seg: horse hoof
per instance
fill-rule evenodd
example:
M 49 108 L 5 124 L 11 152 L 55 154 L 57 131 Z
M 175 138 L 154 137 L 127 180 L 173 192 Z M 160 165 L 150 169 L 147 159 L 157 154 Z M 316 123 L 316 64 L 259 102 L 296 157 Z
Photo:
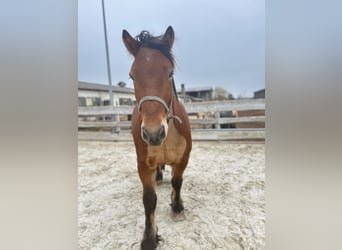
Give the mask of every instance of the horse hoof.
M 150 250 L 157 249 L 158 246 L 160 242 L 164 242 L 163 238 L 158 234 L 156 234 L 154 239 L 153 237 L 144 238 L 141 243 L 141 250 Z
M 158 243 L 159 242 L 151 238 L 146 238 L 148 239 L 144 239 L 141 243 L 141 250 L 153 250 L 157 248 Z
M 186 220 L 186 217 L 183 209 L 181 212 L 177 212 L 177 213 L 173 211 L 171 213 L 171 217 L 173 221 L 182 221 Z
M 184 209 L 183 203 L 181 200 L 177 202 L 171 202 L 171 204 L 170 204 L 172 209 L 174 213 L 180 213 L 185 210 Z

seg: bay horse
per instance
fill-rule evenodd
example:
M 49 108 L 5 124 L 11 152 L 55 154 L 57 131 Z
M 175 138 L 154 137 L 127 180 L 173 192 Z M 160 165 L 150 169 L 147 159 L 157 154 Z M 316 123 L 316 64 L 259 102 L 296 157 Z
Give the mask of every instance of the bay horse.
M 161 179 L 162 177 L 161 167 L 165 164 L 172 166 L 172 174 L 171 183 L 172 187 L 171 198 L 171 208 L 175 215 L 183 213 L 184 208 L 180 193 L 183 179 L 183 173 L 187 165 L 192 145 L 191 131 L 189 121 L 186 110 L 182 104 L 178 99 L 173 76 L 175 63 L 172 51 L 175 35 L 172 27 L 170 25 L 162 36 L 152 36 L 148 31 L 142 31 L 139 35 L 134 38 L 124 29 L 122 33 L 122 37 L 124 44 L 128 51 L 135 58 L 129 74 L 134 83 L 134 88 L 137 104 L 133 111 L 131 124 L 133 137 L 137 156 L 137 167 L 140 179 L 143 186 L 143 202 L 145 213 L 145 228 L 141 245 L 141 249 L 156 249 L 161 236 L 157 234 L 157 228 L 155 220 L 155 211 L 157 202 L 156 187 L 156 178 Z

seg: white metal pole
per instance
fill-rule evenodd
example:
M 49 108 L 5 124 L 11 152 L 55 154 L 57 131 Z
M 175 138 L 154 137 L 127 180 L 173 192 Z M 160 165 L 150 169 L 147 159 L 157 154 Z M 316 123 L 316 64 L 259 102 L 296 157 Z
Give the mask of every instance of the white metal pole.
M 112 85 L 110 61 L 109 52 L 108 40 L 107 33 L 106 20 L 105 11 L 104 0 L 102 0 L 102 6 L 103 20 L 104 30 L 105 42 L 106 54 L 107 66 L 107 70 L 109 85 L 109 89 L 110 105 L 113 106 L 113 96 Z M 119 128 L 113 128 L 112 132 L 119 132 Z M 119 117 L 112 117 L 112 120 L 118 120 Z

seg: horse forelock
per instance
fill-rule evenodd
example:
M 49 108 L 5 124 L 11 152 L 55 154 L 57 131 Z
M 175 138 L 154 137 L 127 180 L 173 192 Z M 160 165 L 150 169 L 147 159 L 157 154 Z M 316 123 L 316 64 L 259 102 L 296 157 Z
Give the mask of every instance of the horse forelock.
M 167 43 L 161 38 L 164 36 L 155 36 L 151 35 L 148 31 L 142 31 L 140 34 L 135 37 L 135 39 L 139 44 L 141 47 L 155 49 L 159 50 L 172 64 L 174 67 L 175 61 L 174 57 L 172 53 L 172 52 L 167 45 Z

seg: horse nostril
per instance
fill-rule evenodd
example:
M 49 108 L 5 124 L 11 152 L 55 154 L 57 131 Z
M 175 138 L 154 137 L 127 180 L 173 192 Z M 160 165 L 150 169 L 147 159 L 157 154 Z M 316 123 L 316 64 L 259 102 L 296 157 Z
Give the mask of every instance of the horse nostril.
M 143 127 L 142 130 L 142 135 L 144 140 L 148 141 L 149 137 L 148 131 Z
M 165 131 L 165 127 L 163 124 L 160 129 L 159 135 L 159 139 L 162 140 L 164 139 L 166 135 Z

